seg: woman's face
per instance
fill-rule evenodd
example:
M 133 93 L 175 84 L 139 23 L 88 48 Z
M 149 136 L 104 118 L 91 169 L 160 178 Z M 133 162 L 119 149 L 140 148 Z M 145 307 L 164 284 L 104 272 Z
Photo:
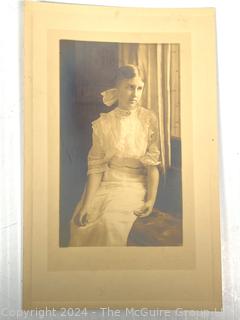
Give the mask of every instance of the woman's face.
M 128 79 L 124 79 L 119 82 L 117 87 L 118 89 L 118 105 L 123 108 L 127 108 L 129 109 L 133 108 L 137 105 L 141 98 L 144 84 L 140 77 L 133 77 L 135 78 Z

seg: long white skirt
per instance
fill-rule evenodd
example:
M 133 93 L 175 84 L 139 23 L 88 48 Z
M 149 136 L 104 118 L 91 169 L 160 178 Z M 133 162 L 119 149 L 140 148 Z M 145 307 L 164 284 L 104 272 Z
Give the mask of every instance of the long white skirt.
M 69 246 L 126 246 L 129 233 L 137 217 L 134 213 L 134 211 L 139 209 L 143 206 L 146 193 L 146 175 L 142 174 L 132 174 L 109 168 L 104 173 L 103 179 L 88 212 L 88 223 L 84 226 L 77 226 L 74 222 L 74 218 L 78 212 L 84 196 L 84 192 L 74 211 L 70 223 L 70 237 Z

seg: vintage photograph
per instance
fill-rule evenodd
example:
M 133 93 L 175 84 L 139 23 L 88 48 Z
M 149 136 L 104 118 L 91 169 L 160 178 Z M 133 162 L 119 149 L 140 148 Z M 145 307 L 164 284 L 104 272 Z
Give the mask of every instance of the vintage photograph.
M 59 247 L 104 246 L 182 246 L 182 207 L 181 160 L 181 121 L 180 88 L 181 80 L 180 59 L 181 49 L 179 43 L 158 43 L 154 44 L 136 43 L 122 43 L 66 40 L 60 40 L 60 212 Z
M 215 10 L 211 8 L 185 9 L 141 8 L 56 4 L 26 1 L 24 11 L 25 16 L 24 35 L 24 185 L 23 256 L 23 310 L 52 308 L 66 310 L 91 310 L 105 306 L 113 309 L 144 308 L 167 310 L 222 310 L 219 180 L 218 175 L 219 165 L 217 99 L 216 28 Z

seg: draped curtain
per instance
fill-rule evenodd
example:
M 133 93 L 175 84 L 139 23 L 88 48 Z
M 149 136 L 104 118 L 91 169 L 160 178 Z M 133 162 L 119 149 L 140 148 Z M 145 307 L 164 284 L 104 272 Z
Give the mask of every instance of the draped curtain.
M 173 110 L 171 95 L 172 71 L 171 69 L 172 65 L 172 51 L 174 45 L 168 44 L 119 44 L 119 65 L 129 64 L 128 63 L 137 65 L 143 70 L 145 78 L 145 86 L 142 98 L 142 106 L 153 110 L 158 118 L 159 131 L 160 150 L 163 173 L 166 173 L 167 168 L 171 166 L 171 114 Z

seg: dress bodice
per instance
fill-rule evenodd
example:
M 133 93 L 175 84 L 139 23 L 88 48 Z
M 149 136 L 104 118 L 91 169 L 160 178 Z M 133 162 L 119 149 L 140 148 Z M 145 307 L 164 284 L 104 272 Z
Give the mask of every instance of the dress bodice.
M 157 120 L 153 112 L 143 107 L 138 107 L 130 111 L 121 109 L 118 107 L 108 113 L 102 113 L 99 118 L 92 123 L 93 131 L 93 143 L 88 156 L 88 173 L 98 170 L 102 166 L 113 159 L 132 159 L 136 160 L 143 165 L 156 165 L 160 164 L 159 155 Z

